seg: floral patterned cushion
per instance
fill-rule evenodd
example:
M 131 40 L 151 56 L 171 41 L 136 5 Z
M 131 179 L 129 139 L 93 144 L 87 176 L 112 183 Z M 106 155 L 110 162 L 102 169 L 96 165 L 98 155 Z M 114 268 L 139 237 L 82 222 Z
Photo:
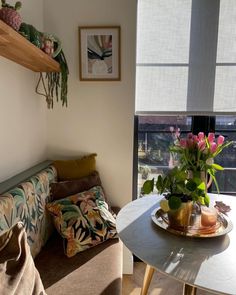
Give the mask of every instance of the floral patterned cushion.
M 108 239 L 117 237 L 116 231 L 115 218 L 108 210 L 108 206 L 104 199 L 104 192 L 100 186 L 97 186 L 87 191 L 75 194 L 59 200 L 47 204 L 47 208 L 54 218 L 54 223 L 57 230 L 64 239 L 65 245 L 65 254 L 69 257 L 73 257 L 77 252 L 83 251 L 100 243 Z
M 51 182 L 56 180 L 56 171 L 54 167 L 50 166 L 39 173 L 33 176 L 28 180 L 19 184 L 18 186 L 0 196 L 0 234 L 9 229 L 19 221 L 23 223 L 27 234 L 27 238 L 31 251 L 32 256 L 35 257 L 40 251 L 42 247 L 46 242 L 52 232 L 52 226 L 49 214 L 45 208 L 45 204 L 50 201 L 49 186 Z

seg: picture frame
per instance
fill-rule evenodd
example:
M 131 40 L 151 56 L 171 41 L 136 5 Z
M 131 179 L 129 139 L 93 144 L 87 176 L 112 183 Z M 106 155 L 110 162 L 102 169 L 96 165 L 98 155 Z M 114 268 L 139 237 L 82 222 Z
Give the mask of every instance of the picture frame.
M 79 26 L 79 75 L 81 81 L 121 81 L 120 50 L 120 26 Z

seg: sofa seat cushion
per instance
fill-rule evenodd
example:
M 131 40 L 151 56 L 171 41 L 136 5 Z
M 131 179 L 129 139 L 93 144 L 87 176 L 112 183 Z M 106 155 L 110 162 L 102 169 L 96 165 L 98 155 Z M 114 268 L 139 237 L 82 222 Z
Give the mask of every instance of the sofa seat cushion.
M 72 295 L 76 294 L 85 295 L 97 295 L 101 294 L 106 295 L 121 295 L 122 265 L 122 243 L 117 239 L 108 240 L 105 242 L 87 250 L 79 253 L 71 258 L 66 257 L 63 250 L 62 240 L 58 233 L 55 233 L 50 239 L 43 249 L 35 259 L 35 264 L 39 272 L 47 294 L 50 295 L 65 295 L 63 294 Z

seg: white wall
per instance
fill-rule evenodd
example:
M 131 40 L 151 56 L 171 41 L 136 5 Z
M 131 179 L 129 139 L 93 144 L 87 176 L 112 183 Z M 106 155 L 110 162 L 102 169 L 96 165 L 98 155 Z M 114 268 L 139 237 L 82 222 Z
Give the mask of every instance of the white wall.
M 136 0 L 101 0 L 97 1 L 91 0 L 72 0 L 67 3 L 62 0 L 44 0 L 45 31 L 54 32 L 62 41 L 63 47 L 70 69 L 68 104 L 68 109 L 64 109 L 58 103 L 53 110 L 48 112 L 48 147 L 49 157 L 54 158 L 72 157 L 80 154 L 97 152 L 97 165 L 105 188 L 113 204 L 122 206 L 131 200 L 132 196 L 133 119 L 134 112 L 135 70 L 136 6 Z M 121 25 L 121 58 L 122 80 L 118 82 L 80 82 L 79 77 L 79 71 L 78 26 Z
M 67 109 L 62 108 L 58 103 L 53 110 L 48 112 L 48 150 L 49 158 L 58 158 L 73 157 L 79 154 L 97 152 L 97 165 L 104 186 L 111 202 L 121 207 L 132 200 L 132 177 L 133 145 L 133 126 L 135 87 L 135 50 L 136 28 L 136 0 L 101 0 L 97 1 L 91 0 L 72 0 L 68 2 L 61 0 L 44 0 L 45 31 L 54 32 L 62 41 L 64 51 L 68 61 L 70 71 L 68 103 L 69 105 Z M 79 77 L 79 71 L 78 26 L 93 26 L 105 25 L 121 25 L 121 62 L 122 80 L 118 82 L 80 82 Z M 123 273 L 133 273 L 132 254 L 124 247 L 124 254 Z
M 42 98 L 35 94 L 34 92 L 38 75 L 33 72 L 2 57 L 0 57 L 0 132 L 1 139 L 0 150 L 0 157 L 1 161 L 0 168 L 0 182 L 28 168 L 46 158 L 46 105 Z M 39 29 L 43 29 L 43 0 L 24 0 L 22 9 L 20 11 L 24 21 L 33 24 Z M 16 1 L 9 1 L 10 4 Z

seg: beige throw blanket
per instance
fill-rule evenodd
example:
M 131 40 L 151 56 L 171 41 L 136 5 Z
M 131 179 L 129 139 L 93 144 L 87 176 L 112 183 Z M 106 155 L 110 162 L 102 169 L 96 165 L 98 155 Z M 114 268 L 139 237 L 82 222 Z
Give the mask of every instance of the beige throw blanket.
M 35 267 L 33 259 L 30 252 L 30 249 L 27 243 L 27 239 L 25 231 L 21 223 L 17 223 L 16 225 L 12 227 L 9 231 L 0 236 L 0 295 L 45 295 L 44 287 L 43 287 L 41 279 L 37 270 Z

